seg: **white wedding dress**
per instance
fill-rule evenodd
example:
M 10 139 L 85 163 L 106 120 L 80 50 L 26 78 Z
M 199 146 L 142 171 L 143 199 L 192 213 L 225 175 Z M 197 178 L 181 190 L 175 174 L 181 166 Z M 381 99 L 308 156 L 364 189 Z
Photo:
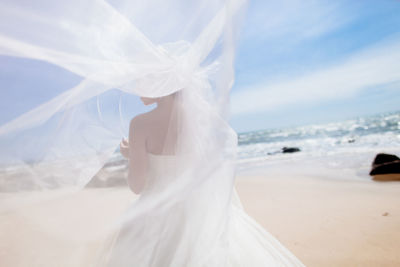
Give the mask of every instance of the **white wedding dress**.
M 216 238 L 211 236 L 215 231 L 215 226 L 206 221 L 207 213 L 213 214 L 213 206 L 205 207 L 203 211 L 196 210 L 199 206 L 196 194 L 194 194 L 184 202 L 179 202 L 167 208 L 160 207 L 151 213 L 145 214 L 140 218 L 131 221 L 127 219 L 102 252 L 100 256 L 100 262 L 95 266 L 124 267 L 140 266 L 153 267 L 207 267 L 218 267 L 222 266 L 231 267 L 266 267 L 285 266 L 290 267 L 304 266 L 298 259 L 250 217 L 246 214 L 242 207 L 235 191 L 228 209 L 229 215 L 221 235 Z M 156 155 L 149 153 L 149 173 L 146 186 L 140 197 L 126 212 L 139 206 L 141 201 L 156 197 L 169 187 L 167 186 L 175 182 L 177 171 L 173 166 L 179 166 L 176 162 L 176 156 Z M 208 244 L 208 239 L 214 239 L 213 246 L 202 246 Z
M 34 78 L 39 70 L 43 77 L 53 77 L 54 73 L 46 70 L 56 67 L 75 76 L 76 82 L 67 83 L 48 91 L 36 88 L 12 88 L 9 96 L 12 104 L 17 94 L 26 98 L 34 92 L 49 98 L 27 111 L 25 105 L 14 105 L 10 113 L 21 115 L 0 126 L 0 168 L 5 167 L 6 178 L 0 185 L 0 191 L 23 196 L 29 191 L 64 189 L 82 190 L 113 156 L 122 138 L 127 136 L 131 119 L 144 111 L 138 97 L 159 98 L 176 94 L 170 116 L 165 117 L 165 137 L 161 154 L 174 150 L 174 156 L 148 154 L 146 186 L 140 196 L 122 215 L 114 226 L 98 235 L 111 236 L 92 266 L 125 267 L 230 267 L 303 266 L 297 259 L 244 212 L 234 190 L 237 135 L 229 125 L 229 93 L 234 83 L 235 53 L 240 26 L 247 0 L 79 0 L 57 1 L 40 0 L 30 1 L 1 0 L 0 5 L 0 55 L 14 59 L 23 66 L 28 62 L 42 63 L 44 67 L 31 73 L 32 68 L 24 69 Z M 60 227 L 49 227 L 52 223 L 48 216 L 37 212 L 26 223 L 42 227 L 43 232 L 56 236 L 59 244 L 69 243 L 69 238 Z M 84 235 L 91 236 L 97 232 L 89 227 Z M 94 225 L 107 224 L 101 219 L 95 219 Z M 78 229 L 72 229 L 76 237 L 82 236 Z M 93 210 L 101 210 L 102 205 L 94 204 Z M 115 167 L 110 176 L 119 174 Z M 67 266 L 75 267 L 80 265 L 75 263 Z M 17 212 L 17 207 L 7 207 Z

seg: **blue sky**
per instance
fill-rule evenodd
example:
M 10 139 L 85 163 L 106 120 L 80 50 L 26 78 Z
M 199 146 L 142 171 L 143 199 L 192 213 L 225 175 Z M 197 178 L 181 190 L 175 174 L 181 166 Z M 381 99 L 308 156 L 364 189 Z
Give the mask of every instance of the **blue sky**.
M 236 83 L 233 89 L 231 102 L 232 108 L 232 116 L 231 123 L 236 130 L 240 131 L 300 125 L 338 120 L 376 113 L 400 110 L 400 1 L 391 0 L 313 1 L 284 0 L 282 1 L 251 1 L 239 46 L 236 67 Z
M 284 0 L 276 1 L 252 0 L 249 4 L 238 48 L 236 63 L 236 80 L 231 96 L 231 124 L 238 132 L 269 128 L 282 127 L 344 119 L 369 114 L 400 110 L 400 0 L 349 0 L 345 1 L 311 0 Z M 71 87 L 80 82 L 80 77 L 58 67 L 38 61 L 0 56 L 0 125 Z M 32 92 L 27 96 L 22 92 Z

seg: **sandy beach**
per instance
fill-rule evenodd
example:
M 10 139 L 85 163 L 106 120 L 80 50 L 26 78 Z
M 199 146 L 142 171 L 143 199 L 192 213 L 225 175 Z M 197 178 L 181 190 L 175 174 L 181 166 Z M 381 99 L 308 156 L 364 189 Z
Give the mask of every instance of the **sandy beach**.
M 307 266 L 314 267 L 343 266 L 400 266 L 400 182 L 394 182 L 381 183 L 370 180 L 350 179 L 350 180 L 295 176 L 267 176 L 242 176 L 237 178 L 237 189 L 246 211 L 288 248 Z
M 396 182 L 375 182 L 371 180 L 322 178 L 298 175 L 242 175 L 237 176 L 237 190 L 244 206 L 245 210 L 299 258 L 307 266 L 315 267 L 332 266 L 400 266 L 400 257 L 400 183 Z M 101 249 L 96 235 L 135 199 L 127 188 L 97 189 L 92 188 L 76 194 L 72 197 L 64 195 L 44 197 L 35 193 L 21 198 L 13 195 L 0 194 L 0 267 L 29 266 L 87 266 L 84 262 L 90 262 Z M 82 238 L 85 239 L 86 245 L 82 246 Z M 35 220 L 41 220 L 41 224 L 36 224 Z M 94 210 L 93 206 L 102 208 Z M 47 223 L 43 224 L 43 216 Z

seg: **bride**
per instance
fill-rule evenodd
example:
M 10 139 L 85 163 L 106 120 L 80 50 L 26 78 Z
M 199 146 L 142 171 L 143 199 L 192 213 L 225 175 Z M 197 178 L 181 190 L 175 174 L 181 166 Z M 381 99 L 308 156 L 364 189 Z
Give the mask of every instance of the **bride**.
M 299 260 L 244 212 L 234 188 L 237 136 L 227 122 L 229 111 L 229 93 L 234 81 L 234 53 L 244 0 L 204 0 L 198 1 L 176 0 L 73 0 L 60 2 L 40 0 L 27 4 L 20 1 L 5 0 L 0 3 L 0 54 L 11 57 L 20 57 L 48 62 L 71 72 L 82 78 L 79 83 L 0 127 L 0 159 L 12 165 L 12 170 L 24 170 L 15 183 L 0 188 L 5 191 L 71 188 L 81 190 L 111 157 L 119 143 L 121 152 L 129 160 L 128 187 L 139 196 L 124 212 L 112 229 L 110 237 L 92 266 L 122 267 L 127 266 L 154 267 L 225 267 L 303 266 Z M 133 95 L 139 96 L 145 105 L 156 104 L 156 109 L 138 115 L 140 109 Z M 38 213 L 36 224 L 48 225 L 52 221 Z M 120 140 L 129 124 L 129 138 Z M 128 123 L 125 119 L 126 113 L 133 119 Z
M 152 98 L 142 97 L 141 100 L 146 106 L 157 102 L 157 108 L 149 112 L 137 116 L 131 120 L 129 132 L 129 142 L 124 138 L 120 145 L 120 150 L 123 156 L 129 159 L 129 171 L 127 180 L 130 188 L 135 194 L 140 194 L 146 182 L 146 174 L 149 168 L 148 156 L 164 156 L 174 156 L 174 148 L 176 143 L 177 131 L 176 119 L 171 118 L 172 114 L 172 110 L 176 93 L 160 98 Z M 166 139 L 168 130 L 174 129 L 174 138 L 167 148 L 164 143 Z
M 181 114 L 176 112 L 176 106 L 183 93 L 179 91 L 166 97 L 153 98 L 141 97 L 142 102 L 146 105 L 156 103 L 157 107 L 151 111 L 137 116 L 130 122 L 129 140 L 122 139 L 120 149 L 123 156 L 129 159 L 128 185 L 133 192 L 141 196 L 126 212 L 128 217 L 122 223 L 118 234 L 104 253 L 108 253 L 107 258 L 102 254 L 102 263 L 106 266 L 248 266 L 254 267 L 269 266 L 303 266 L 301 262 L 244 212 L 234 190 L 231 200 L 228 195 L 232 188 L 233 174 L 222 166 L 213 166 L 211 172 L 206 172 L 210 177 L 203 177 L 200 170 L 192 171 L 193 165 L 183 166 L 189 161 L 177 156 L 178 138 L 184 134 L 178 130 Z M 151 208 L 147 207 L 146 212 L 137 217 L 129 217 L 129 213 L 135 212 L 154 198 L 186 179 L 193 179 L 193 177 L 211 181 L 197 184 L 195 189 L 186 186 L 185 190 L 190 190 L 190 194 L 180 198 L 172 197 Z M 222 182 L 215 182 L 216 178 Z M 218 187 L 223 185 L 229 188 Z

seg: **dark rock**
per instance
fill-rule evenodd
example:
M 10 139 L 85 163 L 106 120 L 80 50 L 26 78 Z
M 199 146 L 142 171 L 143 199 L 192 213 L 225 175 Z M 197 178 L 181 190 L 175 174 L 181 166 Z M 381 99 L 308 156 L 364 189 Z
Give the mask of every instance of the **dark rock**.
M 400 173 L 400 158 L 395 155 L 380 153 L 381 154 L 377 154 L 372 164 L 372 168 L 370 172 L 370 176 L 385 174 L 393 174 Z
M 354 143 L 355 141 L 355 139 L 348 139 L 348 143 Z
M 380 154 L 377 154 L 372 164 L 373 167 L 386 163 L 387 163 L 400 160 L 400 158 L 395 155 L 383 153 L 378 153 Z
M 393 162 L 385 164 L 380 165 L 376 167 L 372 168 L 371 172 L 370 170 L 370 175 L 374 175 L 387 174 L 396 174 L 400 173 L 400 161 L 398 162 Z
M 282 149 L 282 153 L 289 153 L 300 152 L 301 150 L 299 148 L 295 147 L 283 147 Z

